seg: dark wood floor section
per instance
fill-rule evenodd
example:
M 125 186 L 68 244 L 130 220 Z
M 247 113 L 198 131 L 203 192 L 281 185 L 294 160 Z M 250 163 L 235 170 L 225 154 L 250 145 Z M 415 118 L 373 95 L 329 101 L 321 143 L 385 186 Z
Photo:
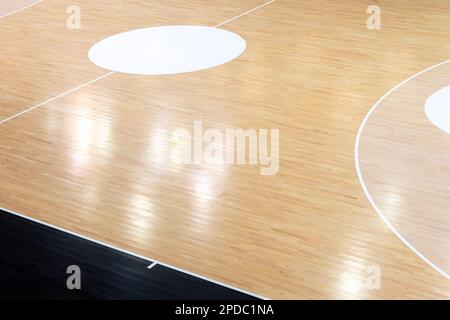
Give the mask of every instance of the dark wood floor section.
M 153 299 L 183 300 L 188 299 L 228 299 L 232 300 L 255 299 L 251 296 L 160 265 L 148 270 L 148 267 L 152 262 L 113 249 L 0 210 L 0 299 Z M 81 273 L 81 290 L 68 290 L 67 280 L 72 274 L 67 274 L 67 268 L 74 265 L 79 266 Z

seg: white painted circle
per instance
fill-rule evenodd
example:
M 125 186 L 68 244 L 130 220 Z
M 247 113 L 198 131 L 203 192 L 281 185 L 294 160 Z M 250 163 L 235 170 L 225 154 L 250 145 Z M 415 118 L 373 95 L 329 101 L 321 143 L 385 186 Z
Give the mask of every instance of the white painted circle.
M 237 34 L 222 29 L 200 26 L 164 26 L 139 29 L 122 33 L 109 37 L 95 44 L 89 51 L 89 59 L 98 66 L 110 70 L 125 73 L 147 75 L 156 75 L 175 74 L 202 70 L 224 64 L 240 56 L 246 50 L 246 41 Z
M 446 132 L 450 134 L 450 86 L 444 88 L 439 90 L 430 96 L 427 100 L 425 106 L 425 113 L 429 120 L 436 126 Z

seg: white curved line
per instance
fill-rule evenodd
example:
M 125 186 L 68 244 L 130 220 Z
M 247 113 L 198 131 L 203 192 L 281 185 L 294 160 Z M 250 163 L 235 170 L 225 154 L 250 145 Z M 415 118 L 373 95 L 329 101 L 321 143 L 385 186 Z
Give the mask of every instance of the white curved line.
M 36 5 L 42 2 L 44 0 L 39 0 L 37 1 L 32 3 L 22 8 L 20 8 L 11 12 L 7 13 L 3 15 L 0 15 L 0 19 L 3 18 L 4 18 L 17 13 L 27 9 Z
M 446 60 L 446 61 L 439 63 L 428 68 L 414 75 L 403 81 L 390 90 L 377 101 L 375 105 L 371 108 L 365 117 L 358 131 L 355 144 L 355 162 L 356 170 L 358 177 L 360 183 L 365 194 L 373 208 L 379 216 L 384 222 L 399 239 L 410 249 L 418 256 L 429 265 L 439 273 L 449 280 L 450 280 L 450 275 L 440 268 L 427 258 L 421 253 L 408 241 L 402 236 L 388 220 L 383 213 L 378 207 L 369 192 L 366 185 L 361 172 L 359 161 L 359 147 L 361 138 L 364 128 L 370 117 L 383 100 L 393 92 L 406 83 L 429 71 L 434 69 L 442 65 L 446 64 L 450 62 L 450 60 Z

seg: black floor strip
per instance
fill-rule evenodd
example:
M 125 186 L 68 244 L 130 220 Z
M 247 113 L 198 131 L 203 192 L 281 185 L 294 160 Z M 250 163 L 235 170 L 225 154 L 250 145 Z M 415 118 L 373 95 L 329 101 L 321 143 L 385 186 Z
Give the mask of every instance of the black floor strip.
M 151 262 L 110 248 L 0 210 L 0 299 L 133 299 L 202 300 L 231 300 L 256 299 L 254 297 L 184 273 L 160 265 L 147 269 Z M 80 283 L 81 289 L 68 289 L 68 278 L 70 287 Z M 68 269 L 71 265 L 79 267 L 80 273 Z M 78 274 L 80 282 L 76 282 Z

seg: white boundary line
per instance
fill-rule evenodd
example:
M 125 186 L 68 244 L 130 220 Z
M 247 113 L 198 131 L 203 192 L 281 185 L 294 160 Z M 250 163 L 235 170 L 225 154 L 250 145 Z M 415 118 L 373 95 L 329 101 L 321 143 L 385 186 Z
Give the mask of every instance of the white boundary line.
M 379 208 L 373 199 L 365 183 L 361 170 L 359 162 L 359 149 L 361 138 L 364 128 L 372 114 L 385 98 L 387 97 L 396 90 L 408 82 L 420 76 L 425 73 L 450 62 L 450 60 L 446 60 L 446 61 L 436 64 L 414 75 L 403 81 L 390 90 L 377 101 L 375 105 L 371 108 L 365 117 L 358 131 L 355 144 L 355 165 L 359 181 L 365 194 L 373 208 L 379 216 L 390 229 L 407 247 L 439 273 L 449 280 L 450 280 L 450 275 L 432 262 L 421 253 L 407 240 L 395 228 L 388 220 Z
M 128 251 L 106 243 L 96 240 L 74 232 L 56 226 L 36 219 L 30 217 L 5 208 L 0 208 L 0 210 L 15 216 L 40 224 L 51 228 L 80 238 L 103 246 L 150 262 L 152 264 L 147 268 L 150 269 L 158 265 L 160 265 L 185 274 L 213 283 L 232 290 L 246 294 L 250 296 L 264 300 L 268 300 L 268 298 L 237 288 L 209 278 L 188 271 L 162 262 L 155 259 L 153 259 Z
M 59 95 L 42 102 L 34 106 L 28 108 L 10 117 L 0 121 L 0 125 L 1 125 L 22 115 L 40 107 L 46 104 L 56 100 L 87 86 L 88 86 L 100 80 L 108 77 L 119 72 L 115 71 L 111 71 L 79 86 L 69 90 Z M 245 12 L 239 15 L 229 19 L 213 27 L 216 28 L 233 21 L 239 18 L 249 14 L 270 4 L 276 0 L 272 0 L 252 9 Z M 32 4 L 33 5 L 38 4 L 44 0 L 40 0 L 39 2 Z M 19 11 L 26 9 L 27 8 L 23 8 Z
M 151 269 L 157 265 L 160 265 L 195 277 L 221 286 L 233 290 L 264 300 L 268 300 L 268 298 L 243 290 L 197 274 L 188 271 L 165 263 L 124 250 L 119 248 L 81 235 L 58 227 L 13 211 L 5 208 L 0 208 L 0 210 L 17 216 L 55 229 L 78 237 L 101 245 L 125 253 L 148 261 L 153 263 L 147 268 Z M 116 73 L 116 71 L 111 71 L 77 87 L 69 90 L 59 95 L 49 99 L 27 109 L 1 121 L 0 120 L 0 125 L 51 102 L 80 89 Z M 233 21 L 266 6 L 275 1 L 276 0 L 272 0 L 246 12 L 223 22 L 213 27 L 216 28 Z M 43 2 L 41 0 L 31 5 L 33 5 Z M 21 9 L 20 11 L 30 7 L 30 6 Z
M 229 19 L 221 23 L 214 26 L 216 28 L 217 28 L 228 23 L 233 21 L 243 16 L 247 15 L 264 7 L 274 2 L 275 2 L 275 0 L 271 0 L 271 1 L 265 3 L 252 9 L 245 12 L 239 15 Z
M 0 125 L 1 125 L 11 120 L 31 111 L 53 101 L 57 100 L 62 97 L 96 82 L 109 76 L 117 72 L 115 71 L 111 71 L 94 79 L 79 86 L 69 90 L 59 95 L 42 102 L 34 106 L 28 108 L 12 116 L 1 121 L 0 120 Z
M 0 16 L 0 19 L 7 17 L 20 12 L 27 9 L 32 7 L 42 2 L 43 2 L 43 0 L 39 0 L 37 1 L 32 3 L 24 7 L 13 11 L 6 14 Z

